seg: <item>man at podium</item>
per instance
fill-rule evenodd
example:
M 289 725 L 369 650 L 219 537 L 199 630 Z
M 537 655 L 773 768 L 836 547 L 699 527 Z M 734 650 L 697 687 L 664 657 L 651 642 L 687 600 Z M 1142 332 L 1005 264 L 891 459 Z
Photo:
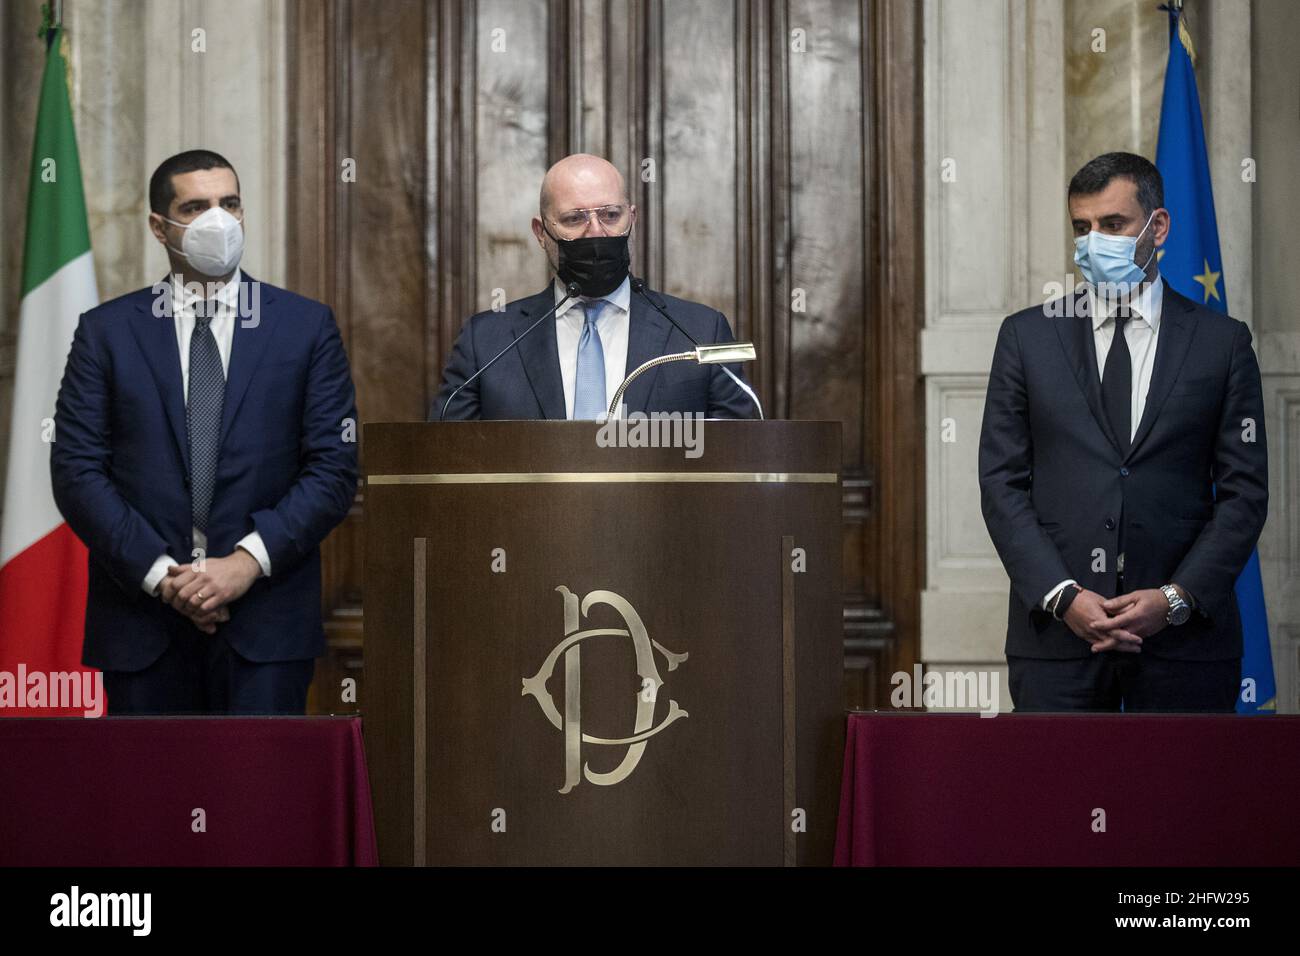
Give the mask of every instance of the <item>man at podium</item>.
M 558 161 L 543 177 L 538 214 L 530 226 L 555 275 L 550 286 L 534 295 L 508 303 L 502 311 L 478 312 L 464 325 L 443 374 L 441 387 L 430 412 L 430 420 L 517 419 L 601 419 L 626 376 L 645 362 L 662 355 L 688 351 L 699 345 L 734 342 L 726 317 L 712 307 L 653 292 L 630 273 L 629 241 L 636 219 L 636 207 L 629 203 L 623 177 L 611 163 L 591 154 L 575 154 Z M 621 401 L 627 412 L 696 414 L 711 418 L 752 418 L 756 406 L 722 365 L 675 362 L 651 368 L 630 383 Z M 731 374 L 740 376 L 740 366 L 731 366 Z

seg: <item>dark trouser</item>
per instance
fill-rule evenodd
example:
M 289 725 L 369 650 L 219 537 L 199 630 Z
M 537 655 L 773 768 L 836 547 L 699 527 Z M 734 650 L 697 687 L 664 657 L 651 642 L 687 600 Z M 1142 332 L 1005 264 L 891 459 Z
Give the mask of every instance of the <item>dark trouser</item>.
M 186 622 L 179 622 L 167 650 L 152 664 L 137 672 L 103 671 L 108 715 L 176 714 L 303 714 L 315 663 L 312 659 L 263 663 L 251 662 L 234 651 L 219 633 L 209 636 Z
M 1052 660 L 1008 656 L 1009 686 L 1015 712 L 1054 711 L 1118 711 L 1135 712 L 1234 712 L 1240 685 L 1240 660 L 1202 662 L 1164 659 L 1143 653 L 1107 651 L 1078 659 Z

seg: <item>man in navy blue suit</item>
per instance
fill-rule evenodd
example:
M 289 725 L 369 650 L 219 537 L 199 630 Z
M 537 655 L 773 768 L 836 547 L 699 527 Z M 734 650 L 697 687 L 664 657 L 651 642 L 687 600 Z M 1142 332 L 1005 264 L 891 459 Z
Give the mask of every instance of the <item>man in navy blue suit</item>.
M 532 232 L 556 275 L 551 285 L 535 295 L 508 303 L 502 311 L 483 311 L 466 321 L 444 372 L 441 388 L 430 412 L 430 419 L 599 419 L 627 374 L 649 359 L 705 344 L 733 342 L 731 330 L 724 315 L 708 306 L 645 290 L 630 277 L 628 243 L 636 216 L 617 168 L 598 156 L 575 154 L 558 161 L 543 178 L 538 215 L 532 219 Z M 634 380 L 621 400 L 628 413 L 676 412 L 718 418 L 750 418 L 756 415 L 754 403 L 720 366 L 677 362 L 654 367 Z M 476 379 L 471 378 L 557 304 L 556 315 L 520 340 L 518 346 Z M 582 295 L 565 300 L 565 288 L 576 281 Z M 679 329 L 655 307 L 666 310 Z M 732 365 L 731 372 L 740 377 L 740 367 Z
M 109 713 L 303 713 L 316 657 L 323 651 L 319 543 L 350 509 L 357 481 L 355 393 L 339 332 L 329 307 L 248 277 L 238 266 L 243 247 L 243 212 L 236 173 L 224 157 L 198 149 L 166 159 L 150 179 L 150 229 L 167 251 L 172 274 L 155 285 L 103 304 L 80 317 L 57 401 L 51 465 L 55 499 L 68 524 L 90 549 L 83 663 L 103 669 Z
M 979 449 L 979 473 L 986 526 L 1011 580 L 1006 646 L 1011 694 L 1017 711 L 1233 711 L 1240 688 L 1242 628 L 1233 585 L 1256 545 L 1268 511 L 1268 470 L 1261 377 L 1247 325 L 1178 294 L 1160 276 L 1158 251 L 1173 227 L 1157 167 L 1136 154 L 1109 152 L 1086 163 L 1069 182 L 1068 200 L 1083 288 L 1010 316 L 1001 324 L 991 368 Z

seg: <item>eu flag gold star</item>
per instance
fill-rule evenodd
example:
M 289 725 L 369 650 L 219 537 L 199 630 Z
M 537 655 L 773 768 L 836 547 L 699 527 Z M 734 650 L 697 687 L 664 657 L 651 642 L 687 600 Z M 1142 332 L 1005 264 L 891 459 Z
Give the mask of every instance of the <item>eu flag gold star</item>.
M 1204 303 L 1208 303 L 1211 297 L 1221 302 L 1217 287 L 1221 272 L 1211 271 L 1207 258 L 1204 262 L 1205 272 L 1192 278 L 1204 287 Z

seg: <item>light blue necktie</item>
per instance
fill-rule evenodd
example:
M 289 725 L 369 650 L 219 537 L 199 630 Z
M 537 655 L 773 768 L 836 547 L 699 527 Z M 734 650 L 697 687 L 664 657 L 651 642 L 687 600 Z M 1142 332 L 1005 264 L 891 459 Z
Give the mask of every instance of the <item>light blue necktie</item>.
M 585 321 L 578 345 L 575 394 L 573 420 L 597 420 L 607 411 L 606 396 L 605 363 L 602 343 L 596 323 L 605 301 L 599 300 L 583 305 Z

